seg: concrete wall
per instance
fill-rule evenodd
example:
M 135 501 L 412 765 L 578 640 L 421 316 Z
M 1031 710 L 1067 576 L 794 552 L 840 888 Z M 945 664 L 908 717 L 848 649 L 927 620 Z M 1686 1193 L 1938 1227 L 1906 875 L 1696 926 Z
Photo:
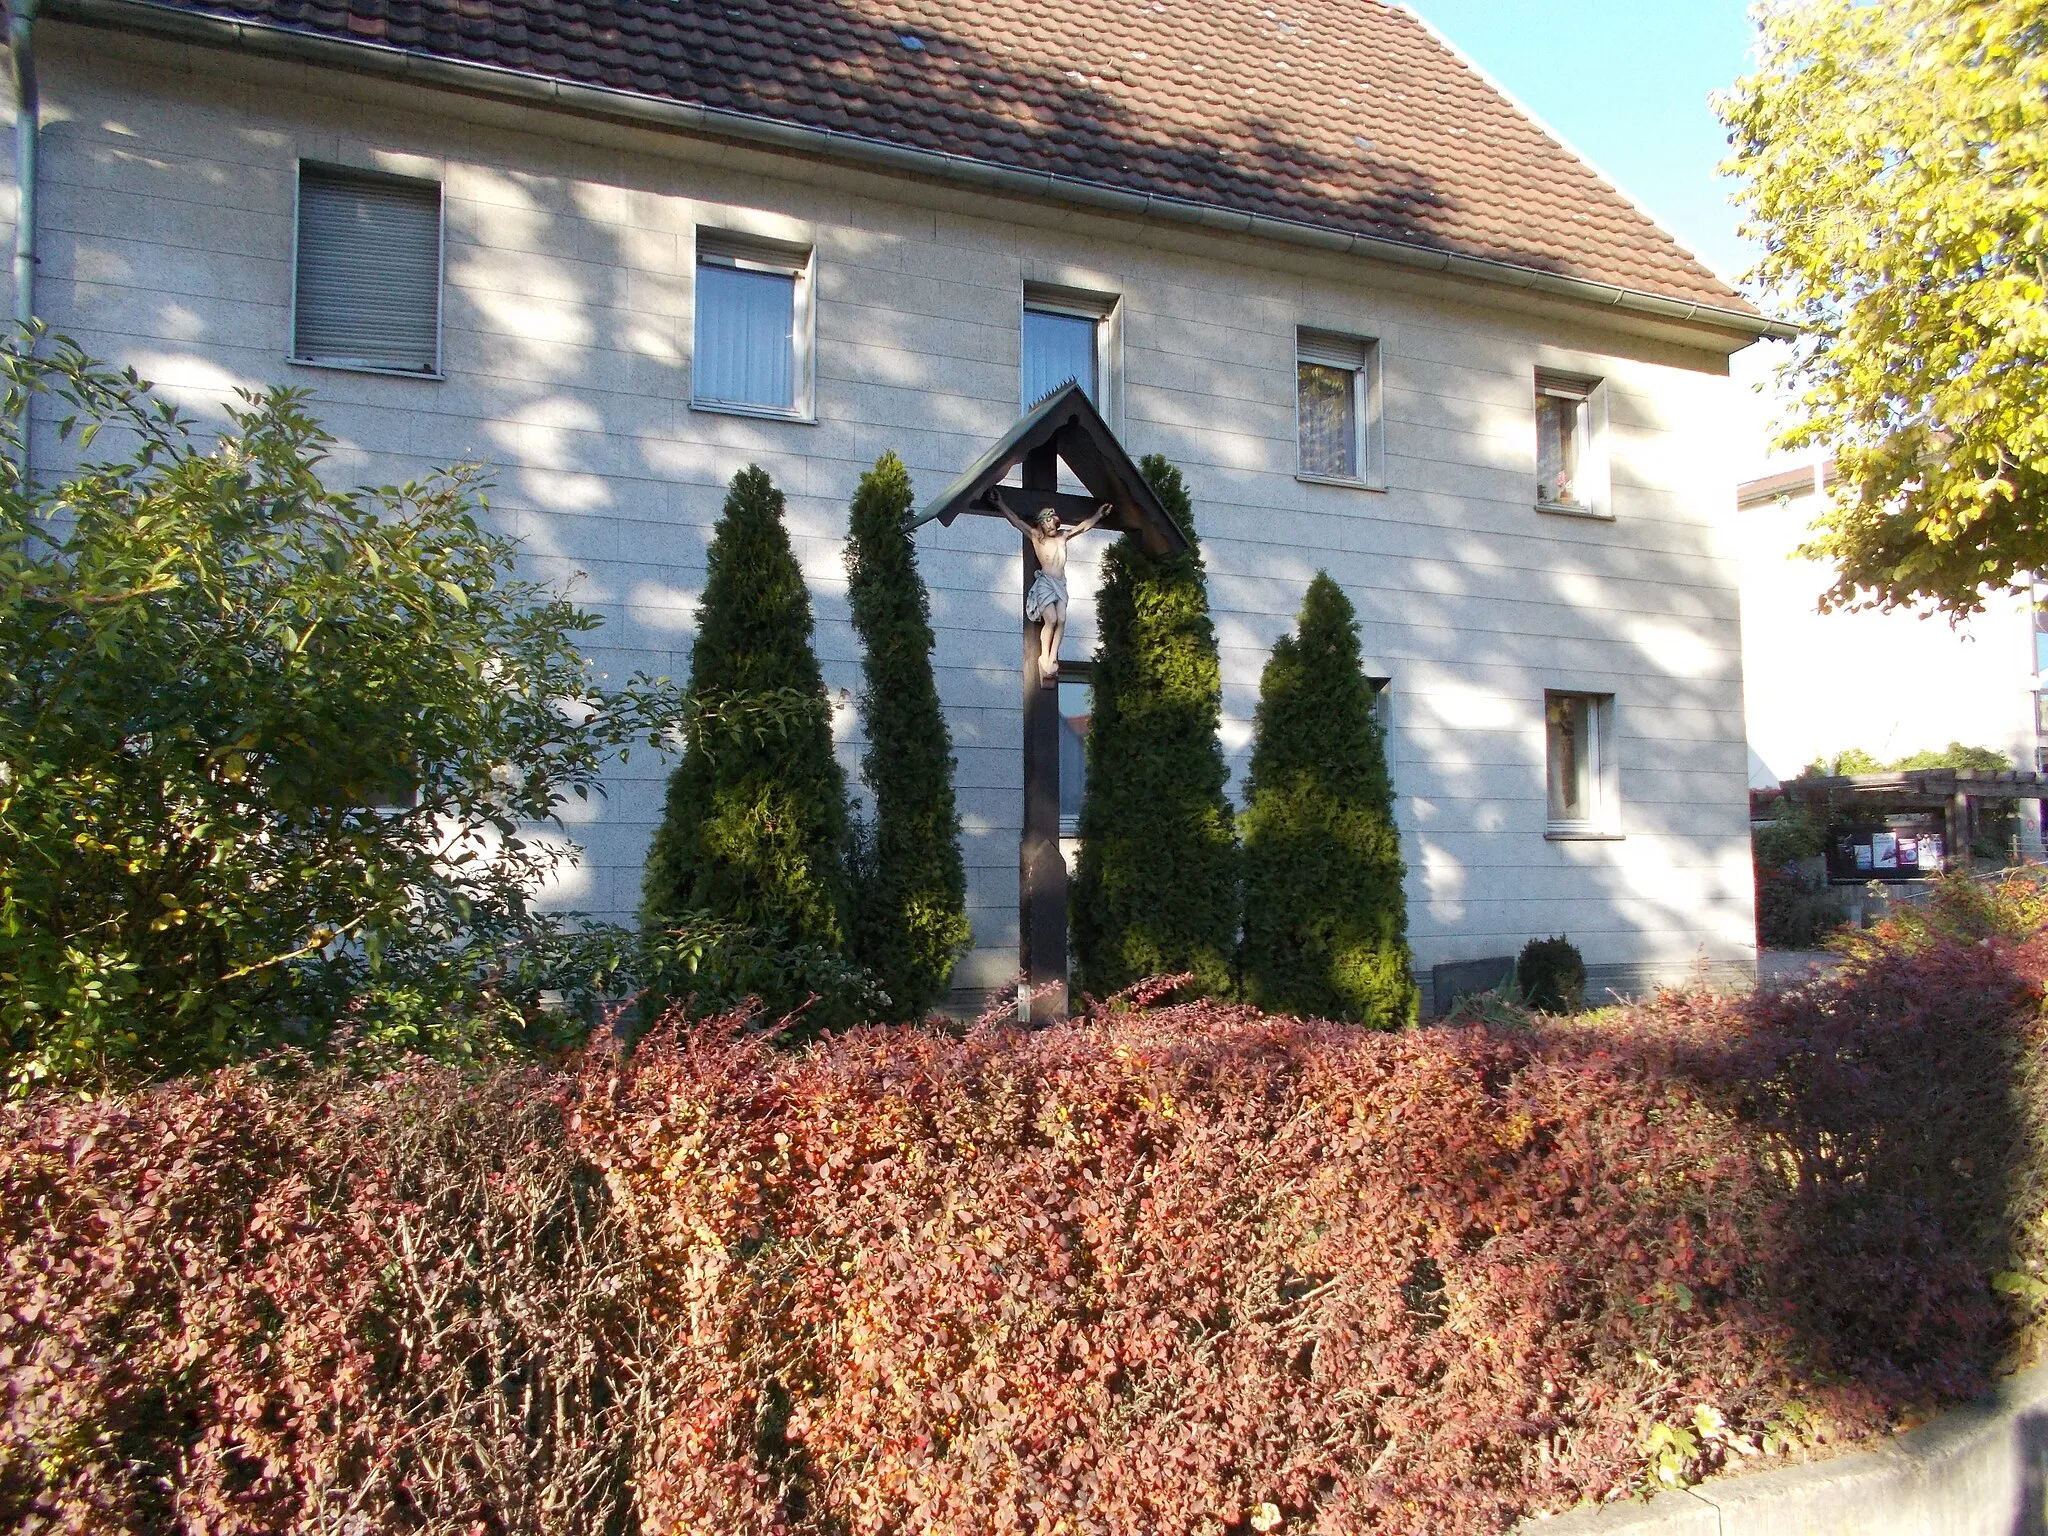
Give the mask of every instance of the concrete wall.
M 51 24 L 46 30 L 42 313 L 97 355 L 133 365 L 187 406 L 214 416 L 236 386 L 304 385 L 339 440 L 336 475 L 380 482 L 466 458 L 496 465 L 495 518 L 524 541 L 530 574 L 565 583 L 608 623 L 596 638 L 606 668 L 685 675 L 709 532 L 730 474 L 758 461 L 789 494 L 789 524 L 817 601 L 819 649 L 832 687 L 854 690 L 858 663 L 839 564 L 846 504 L 860 470 L 893 447 L 926 497 L 966 465 L 1018 412 L 1019 308 L 1025 283 L 1058 283 L 1121 296 L 1124 438 L 1134 454 L 1165 452 L 1186 470 L 1206 544 L 1225 673 L 1225 743 L 1241 777 L 1261 666 L 1320 566 L 1358 603 L 1370 669 L 1395 679 L 1394 753 L 1417 963 L 1515 951 L 1528 936 L 1567 932 L 1596 966 L 1681 973 L 1699 958 L 1739 968 L 1752 958 L 1736 570 L 1727 537 L 1725 348 L 1696 333 L 1604 330 L 1601 315 L 1391 268 L 969 194 L 344 76 Z M 447 230 L 443 380 L 396 379 L 287 365 L 294 163 L 300 156 L 440 178 Z M 1021 740 L 1016 535 L 983 519 L 921 536 L 938 629 L 939 684 L 954 728 L 977 948 L 958 980 L 993 987 L 1013 972 Z M 817 249 L 817 423 L 790 424 L 707 414 L 688 407 L 693 229 L 702 225 L 806 241 Z M 1297 324 L 1380 338 L 1385 376 L 1387 489 L 1368 492 L 1295 479 L 1293 339 Z M 1546 842 L 1541 697 L 1546 686 L 1616 694 L 1625 840 Z M 1613 522 L 1548 517 L 1534 511 L 1533 375 L 1538 366 L 1605 378 L 1611 415 Z M 558 899 L 601 914 L 631 913 L 664 765 L 636 759 L 567 830 L 589 853 Z M 1070 656 L 1092 647 L 1096 544 L 1080 556 Z M 848 767 L 858 756 L 851 707 L 839 719 Z
M 2033 617 L 2025 600 L 2004 594 L 1990 598 L 1983 613 L 1957 624 L 1930 611 L 1819 613 L 1817 600 L 1836 578 L 1832 563 L 1795 557 L 1825 505 L 1811 492 L 1741 509 L 1734 515 L 1740 551 L 1747 723 L 1753 785 L 1769 788 L 1814 761 L 1856 746 L 1887 762 L 1955 741 L 2008 753 L 2018 769 L 2035 769 Z

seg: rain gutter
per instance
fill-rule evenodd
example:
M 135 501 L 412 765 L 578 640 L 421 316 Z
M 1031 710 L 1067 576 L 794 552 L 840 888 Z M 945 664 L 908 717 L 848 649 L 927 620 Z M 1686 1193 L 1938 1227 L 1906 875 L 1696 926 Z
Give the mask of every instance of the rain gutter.
M 17 198 L 14 247 L 15 331 L 13 344 L 27 350 L 33 347 L 37 229 L 37 155 L 39 144 L 39 93 L 33 41 L 33 28 L 40 0 L 11 0 L 8 10 L 9 61 L 15 105 L 14 139 Z M 19 471 L 25 481 L 29 472 L 30 392 L 24 392 L 19 416 L 15 422 Z

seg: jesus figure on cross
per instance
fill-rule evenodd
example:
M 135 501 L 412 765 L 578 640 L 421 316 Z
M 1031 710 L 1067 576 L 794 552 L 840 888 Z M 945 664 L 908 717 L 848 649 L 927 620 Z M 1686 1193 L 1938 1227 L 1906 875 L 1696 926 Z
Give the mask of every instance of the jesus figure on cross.
M 1092 529 L 1114 509 L 1106 502 L 1085 520 L 1071 527 L 1063 527 L 1055 510 L 1049 507 L 1040 511 L 1034 524 L 1023 519 L 998 500 L 998 510 L 1029 540 L 1040 566 L 1025 596 L 1025 618 L 1040 625 L 1040 686 L 1055 687 L 1059 669 L 1059 652 L 1065 626 L 1069 597 L 1066 575 L 1068 541 Z

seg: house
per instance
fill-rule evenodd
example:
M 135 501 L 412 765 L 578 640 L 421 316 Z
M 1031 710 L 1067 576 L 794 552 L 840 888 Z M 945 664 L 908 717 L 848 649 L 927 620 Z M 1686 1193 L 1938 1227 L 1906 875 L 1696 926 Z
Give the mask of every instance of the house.
M 1821 612 L 1819 602 L 1837 575 L 1831 562 L 1800 556 L 1829 493 L 1832 465 L 1815 462 L 1786 468 L 1738 484 L 1736 521 L 1742 593 L 1747 725 L 1752 788 L 1770 789 L 1814 762 L 1856 747 L 1887 763 L 1959 742 L 2004 753 L 2018 770 L 2042 768 L 2038 699 L 2041 673 L 2048 668 L 2048 610 L 2029 598 L 1993 593 L 1978 614 L 1957 621 L 1924 608 Z
M 1593 990 L 1754 963 L 1737 569 L 1731 544 L 1727 357 L 1761 335 L 1783 334 L 1405 9 L 1376 0 L 812 0 L 42 0 L 15 0 L 16 74 L 40 90 L 34 312 L 95 355 L 134 367 L 192 410 L 215 413 L 237 387 L 303 385 L 340 441 L 336 474 L 380 483 L 470 458 L 497 466 L 494 517 L 524 542 L 526 567 L 604 615 L 603 664 L 685 675 L 709 532 L 731 474 L 756 461 L 788 492 L 790 526 L 815 594 L 827 681 L 851 693 L 859 678 L 839 555 L 854 480 L 886 448 L 906 459 L 922 499 L 943 489 L 1051 386 L 1076 377 L 1127 450 L 1171 457 L 1192 484 L 1223 653 L 1226 745 L 1241 780 L 1261 667 L 1319 567 L 1350 593 L 1386 703 L 1418 966 L 1514 952 L 1530 936 L 1568 933 L 1590 961 Z M 938 633 L 939 682 L 955 739 L 976 945 L 955 978 L 964 990 L 999 988 L 1016 972 L 1022 731 L 1017 534 L 986 518 L 919 532 Z M 662 769 L 636 760 L 596 806 L 567 813 L 587 859 L 555 897 L 601 915 L 632 914 Z M 1089 654 L 1098 535 L 1076 544 L 1070 659 Z M 1086 727 L 1085 669 L 1058 690 L 1072 737 Z M 859 725 L 849 704 L 838 724 L 850 768 Z M 61 451 L 41 421 L 35 453 Z

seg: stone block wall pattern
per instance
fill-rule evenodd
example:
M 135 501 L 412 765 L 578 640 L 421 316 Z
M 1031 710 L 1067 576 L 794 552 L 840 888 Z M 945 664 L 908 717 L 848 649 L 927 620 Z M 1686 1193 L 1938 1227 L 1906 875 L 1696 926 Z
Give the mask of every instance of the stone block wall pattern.
M 48 324 L 213 421 L 237 387 L 302 386 L 339 440 L 334 475 L 380 484 L 467 459 L 493 466 L 492 517 L 521 540 L 528 574 L 563 584 L 607 621 L 593 642 L 607 671 L 686 672 L 711 526 L 732 473 L 758 461 L 786 492 L 792 541 L 812 586 L 827 685 L 848 696 L 836 726 L 849 774 L 858 768 L 857 659 L 839 555 L 856 478 L 886 448 L 901 454 L 922 500 L 940 489 L 1015 419 L 1022 291 L 1038 283 L 1120 297 L 1123 441 L 1181 465 L 1196 500 L 1222 654 L 1226 745 L 1241 790 L 1260 669 L 1319 567 L 1358 605 L 1369 671 L 1394 679 L 1394 770 L 1417 966 L 1517 952 L 1528 937 L 1566 932 L 1594 965 L 1659 976 L 1753 965 L 1737 578 L 1727 531 L 1734 499 L 1722 452 L 1730 340 L 1645 320 L 1626 332 L 1600 311 L 1365 261 L 1018 201 L 317 69 L 51 22 L 43 30 L 43 309 Z M 438 179 L 447 223 L 441 380 L 393 378 L 289 364 L 294 167 L 300 158 Z M 1019 566 L 1014 532 L 983 518 L 919 535 L 938 641 L 937 678 L 955 738 L 975 946 L 955 979 L 962 989 L 1000 988 L 1014 973 L 1021 758 Z M 690 407 L 693 247 L 699 227 L 792 242 L 816 251 L 816 422 L 719 415 Z M 1386 489 L 1335 487 L 1296 479 L 1293 350 L 1297 326 L 1379 339 L 1384 376 Z M 1615 843 L 1546 842 L 1542 702 L 1546 687 L 1614 694 L 1626 838 Z M 1615 521 L 1546 518 L 1533 509 L 1537 368 L 1608 381 Z M 637 755 L 567 827 L 587 857 L 549 899 L 603 916 L 630 917 L 668 764 Z M 1098 542 L 1076 551 L 1071 657 L 1092 649 Z M 36 448 L 46 470 L 63 463 L 47 419 Z

